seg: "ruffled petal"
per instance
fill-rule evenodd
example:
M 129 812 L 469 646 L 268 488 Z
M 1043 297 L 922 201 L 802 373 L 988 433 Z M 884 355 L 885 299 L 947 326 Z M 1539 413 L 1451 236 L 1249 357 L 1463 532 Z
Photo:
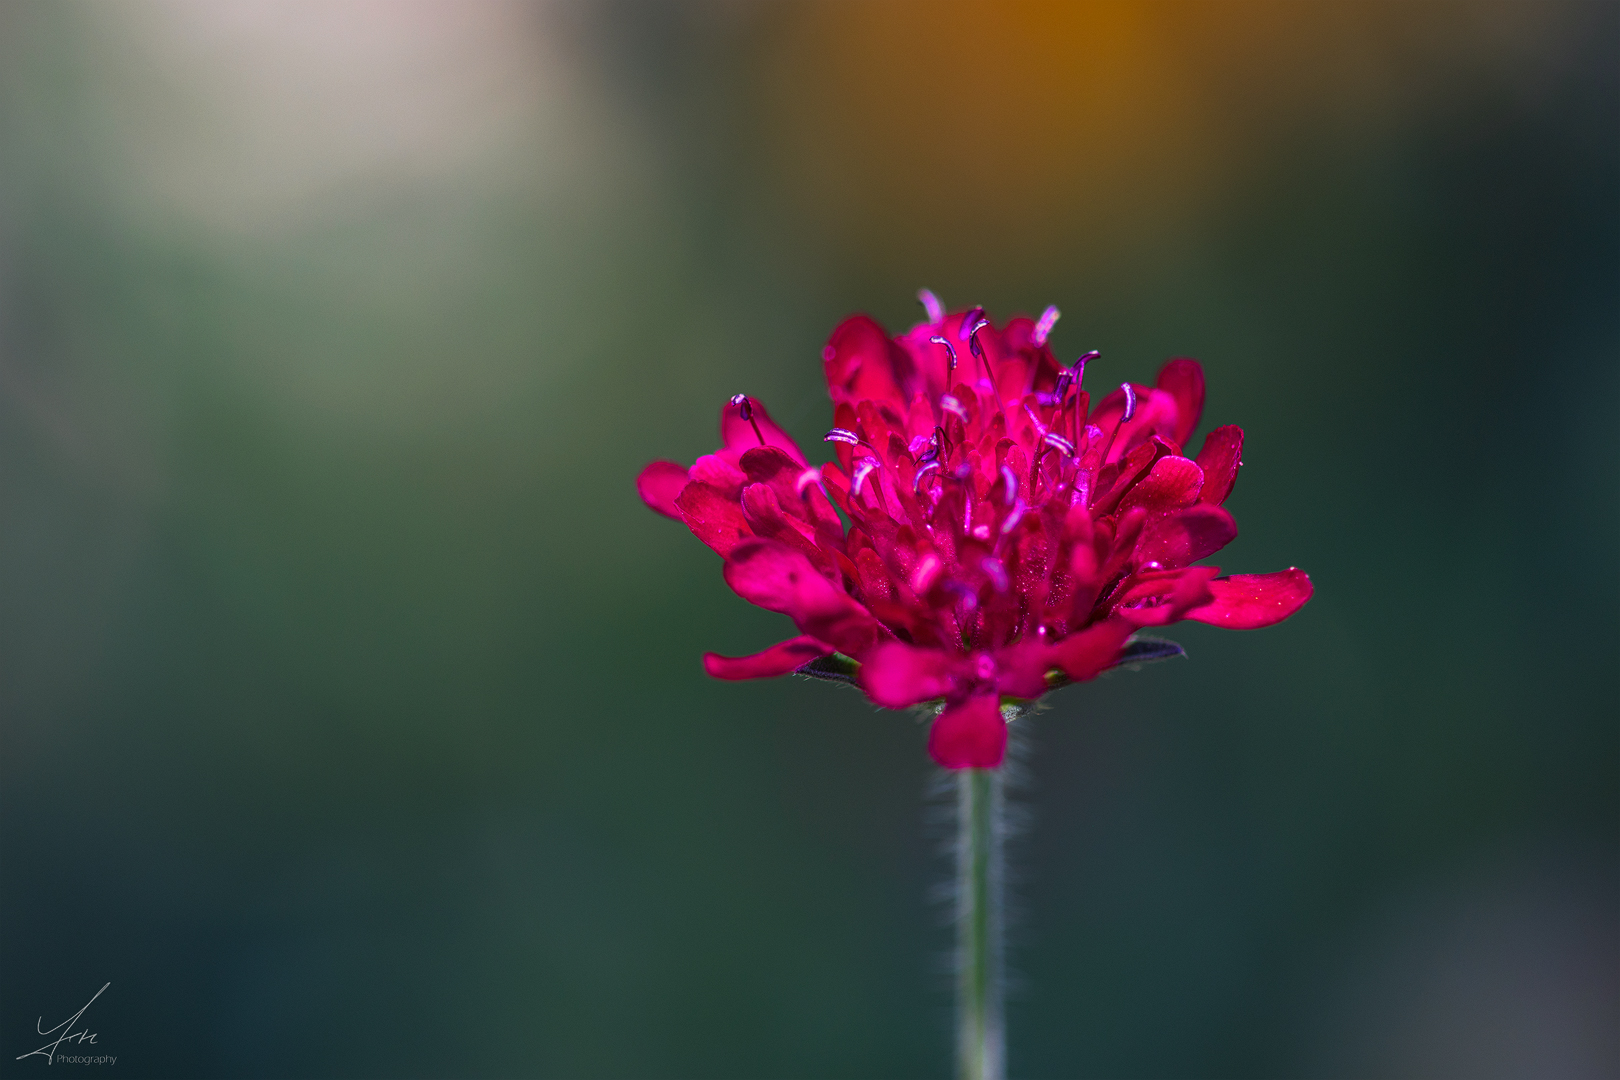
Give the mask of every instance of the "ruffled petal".
M 1185 457 L 1166 455 L 1154 462 L 1149 472 L 1126 492 L 1118 504 L 1118 512 L 1123 513 L 1135 506 L 1141 506 L 1153 513 L 1162 513 L 1190 505 L 1197 501 L 1204 482 L 1202 471 L 1195 462 Z
M 760 446 L 759 436 L 765 437 L 765 445 L 781 449 L 802 466 L 806 460 L 796 441 L 772 421 L 764 405 L 759 399 L 748 397 L 753 423 L 742 418 L 742 406 L 728 401 L 722 408 L 720 428 L 723 446 L 721 454 L 734 464 L 747 450 Z M 759 435 L 754 431 L 754 423 L 759 426 Z
M 946 769 L 998 768 L 1004 760 L 1008 735 L 1006 723 L 1001 714 L 997 696 L 988 694 L 975 696 L 946 708 L 935 720 L 929 733 L 928 750 L 934 761 Z
M 723 557 L 728 557 L 739 543 L 753 536 L 739 503 L 725 497 L 713 487 L 701 482 L 688 483 L 674 502 L 689 528 L 699 539 Z
M 1205 397 L 1205 382 L 1201 364 L 1190 358 L 1175 358 L 1165 363 L 1156 380 L 1156 387 L 1169 393 L 1177 404 L 1177 413 L 1174 434 L 1170 436 L 1179 445 L 1184 446 L 1195 430 L 1203 412 Z
M 1296 568 L 1284 571 L 1258 575 L 1234 575 L 1207 583 L 1214 600 L 1187 612 L 1186 618 L 1230 629 L 1253 629 L 1272 625 L 1292 615 L 1312 596 L 1313 587 L 1306 573 Z
M 1197 504 L 1154 519 L 1146 524 L 1135 549 L 1139 566 L 1157 563 L 1168 570 L 1184 567 L 1216 553 L 1237 536 L 1237 528 L 1231 515 L 1222 508 L 1204 503 Z
M 758 653 L 743 657 L 731 658 L 712 653 L 704 653 L 703 664 L 707 674 L 718 679 L 737 680 L 775 677 L 791 673 L 811 661 L 833 653 L 835 649 L 809 636 L 801 636 L 779 643 Z
M 1124 619 L 1110 618 L 1072 634 L 1050 646 L 1048 654 L 1052 667 L 1061 669 L 1071 681 L 1088 681 L 1113 664 L 1135 627 Z
M 890 708 L 900 708 L 948 696 L 956 685 L 955 673 L 962 661 L 961 656 L 936 649 L 919 648 L 891 640 L 880 645 L 864 657 L 859 675 L 860 686 L 876 704 Z
M 1113 606 L 1115 614 L 1136 626 L 1161 626 L 1183 619 L 1193 609 L 1212 601 L 1213 595 L 1207 584 L 1220 570 L 1214 567 L 1192 567 L 1181 571 L 1140 575 Z
M 1053 658 L 1053 647 L 1039 641 L 1017 643 L 994 653 L 997 691 L 1015 697 L 1032 699 L 1040 696 L 1050 688 L 1046 680 L 1047 672 L 1060 666 Z
M 1243 432 L 1237 425 L 1225 425 L 1215 429 L 1208 434 L 1196 460 L 1205 475 L 1205 481 L 1200 497 L 1201 501 L 1217 505 L 1224 503 L 1234 486 L 1241 463 Z
M 763 608 L 789 615 L 804 634 L 810 635 L 851 656 L 862 656 L 884 632 L 869 612 L 815 569 L 805 554 L 775 541 L 753 538 L 737 545 L 728 558 L 724 573 L 727 582 L 741 597 Z
M 636 482 L 638 491 L 644 502 L 652 509 L 659 513 L 676 520 L 683 520 L 675 501 L 688 482 L 688 469 L 676 463 L 665 460 L 658 460 L 647 465 L 638 476 Z
M 848 319 L 835 329 L 823 351 L 824 368 L 830 395 L 836 405 L 871 400 L 888 407 L 900 418 L 906 415 L 910 399 L 921 381 L 909 354 L 892 340 L 884 329 L 868 316 L 858 315 Z

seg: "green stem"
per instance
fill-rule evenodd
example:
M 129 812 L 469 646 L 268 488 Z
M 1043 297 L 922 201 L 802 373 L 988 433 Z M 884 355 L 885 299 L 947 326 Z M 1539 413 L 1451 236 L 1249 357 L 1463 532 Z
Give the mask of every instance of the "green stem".
M 960 1080 L 1001 1080 L 1004 1076 L 1004 1036 L 1002 1010 L 1002 840 L 1003 780 L 999 769 L 966 769 L 957 773 L 958 813 L 957 883 L 958 1009 L 958 1071 Z

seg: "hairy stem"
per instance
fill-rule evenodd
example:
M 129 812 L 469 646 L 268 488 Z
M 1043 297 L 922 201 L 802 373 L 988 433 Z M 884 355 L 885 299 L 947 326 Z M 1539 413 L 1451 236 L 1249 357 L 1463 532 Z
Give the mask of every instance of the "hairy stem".
M 959 1080 L 1001 1080 L 1004 1076 L 1004 1036 L 1002 1010 L 1002 899 L 1003 779 L 999 769 L 968 769 L 957 772 L 958 828 L 957 862 L 958 1068 Z

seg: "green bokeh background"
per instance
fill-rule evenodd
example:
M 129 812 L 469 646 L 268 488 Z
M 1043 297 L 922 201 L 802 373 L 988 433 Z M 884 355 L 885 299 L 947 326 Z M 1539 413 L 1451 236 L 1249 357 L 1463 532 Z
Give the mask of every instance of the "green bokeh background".
M 1101 348 L 1093 380 L 1147 379 L 1167 355 L 1201 357 L 1211 380 L 1206 421 L 1248 431 L 1227 570 L 1309 569 L 1318 593 L 1293 621 L 1252 635 L 1176 626 L 1192 658 L 1066 690 L 1030 725 L 1008 1029 L 1014 1076 L 1620 1076 L 1616 372 L 1620 349 L 1620 12 L 1615 4 L 838 5 L 137 3 L 0 5 L 0 1076 L 47 1075 L 36 1034 L 112 983 L 86 1017 L 120 1076 L 912 1077 L 949 1073 L 948 939 L 921 727 L 823 683 L 707 681 L 698 654 L 753 652 L 789 629 L 725 589 L 713 553 L 639 504 L 631 480 L 646 460 L 708 452 L 723 399 L 753 393 L 809 448 L 831 422 L 817 361 L 827 332 L 856 309 L 904 328 L 918 285 L 1002 315 L 1060 303 L 1059 354 Z

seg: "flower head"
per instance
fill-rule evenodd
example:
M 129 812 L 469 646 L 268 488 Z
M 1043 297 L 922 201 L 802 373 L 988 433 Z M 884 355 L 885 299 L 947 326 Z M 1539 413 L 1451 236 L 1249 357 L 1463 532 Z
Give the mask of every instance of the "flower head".
M 801 634 L 749 657 L 704 656 L 708 674 L 723 679 L 770 677 L 838 660 L 875 703 L 894 708 L 941 701 L 929 738 L 930 754 L 945 768 L 998 767 L 1006 750 L 1003 699 L 1033 699 L 1067 682 L 1088 680 L 1117 663 L 1172 645 L 1132 642 L 1136 631 L 1188 619 L 1239 630 L 1266 626 L 1288 617 L 1312 595 L 1303 571 L 1221 577 L 1218 568 L 1198 564 L 1237 536 L 1232 516 L 1222 508 L 1241 467 L 1242 430 L 1230 425 L 1211 430 L 1195 458 L 1182 451 L 1203 413 L 1202 367 L 1191 359 L 1171 359 L 1151 386 L 1126 382 L 1093 405 L 1082 383 L 1090 352 L 1066 368 L 1045 344 L 1057 311 L 995 327 L 980 308 L 945 315 L 931 294 L 923 294 L 929 320 L 897 338 L 863 315 L 837 327 L 822 354 L 835 420 L 826 440 L 837 460 L 813 467 L 757 399 L 737 394 L 721 410 L 722 448 L 687 467 L 661 460 L 644 468 L 637 485 L 648 506 L 680 521 L 725 559 L 724 578 L 745 600 L 792 617 Z

